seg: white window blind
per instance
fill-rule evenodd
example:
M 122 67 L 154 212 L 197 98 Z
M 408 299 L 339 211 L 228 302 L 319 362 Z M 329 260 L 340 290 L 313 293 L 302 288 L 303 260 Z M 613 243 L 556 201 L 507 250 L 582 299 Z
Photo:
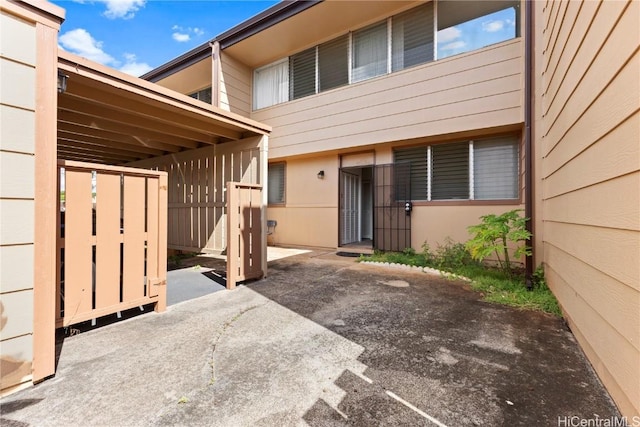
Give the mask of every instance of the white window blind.
M 469 199 L 469 142 L 445 144 L 431 146 L 432 156 L 431 200 Z
M 289 60 L 282 60 L 255 70 L 254 77 L 254 109 L 259 109 L 285 102 L 289 99 Z
M 316 92 L 316 49 L 315 47 L 293 55 L 289 59 L 290 83 L 290 99 L 296 99 L 317 93 Z
M 474 199 L 518 199 L 519 145 L 516 137 L 504 137 L 474 142 Z
M 348 54 L 348 34 L 335 39 L 318 46 L 318 89 L 320 92 L 348 84 L 349 80 L 349 73 L 348 69 L 349 65 Z
M 425 63 L 433 60 L 434 46 L 433 48 L 434 29 L 433 2 L 430 2 L 393 17 L 392 20 L 392 71 L 397 71 L 409 67 Z
M 281 204 L 285 202 L 285 171 L 286 173 L 285 163 L 274 163 L 268 165 L 268 204 Z
M 387 73 L 388 53 L 387 44 L 388 40 L 387 33 L 387 22 L 383 21 L 353 33 L 352 74 L 352 81 L 356 82 L 382 75 Z

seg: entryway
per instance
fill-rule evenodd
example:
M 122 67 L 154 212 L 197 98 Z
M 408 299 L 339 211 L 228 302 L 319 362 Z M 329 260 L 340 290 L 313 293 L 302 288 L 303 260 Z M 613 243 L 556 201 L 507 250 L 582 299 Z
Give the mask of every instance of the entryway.
M 339 209 L 339 244 L 341 248 L 372 249 L 373 245 L 373 166 L 342 168 L 340 172 Z

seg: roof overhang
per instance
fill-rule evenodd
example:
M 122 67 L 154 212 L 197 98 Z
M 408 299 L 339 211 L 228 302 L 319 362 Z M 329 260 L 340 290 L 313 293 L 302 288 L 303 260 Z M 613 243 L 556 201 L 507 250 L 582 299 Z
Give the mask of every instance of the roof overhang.
M 197 148 L 213 144 L 226 143 L 252 136 L 269 134 L 272 129 L 268 126 L 202 102 L 144 80 L 131 76 L 64 51 L 58 50 L 58 70 L 68 76 L 66 91 L 58 95 L 58 158 L 108 164 L 120 164 Z
M 284 19 L 276 19 L 282 12 L 268 20 L 264 20 L 246 29 L 243 24 L 217 37 L 223 50 L 248 66 L 254 68 L 285 57 L 293 53 L 316 45 L 350 31 L 415 6 L 426 1 L 406 1 L 402 0 L 384 1 L 361 0 L 356 2 L 350 1 L 295 2 L 292 4 L 307 4 L 306 8 L 299 10 L 294 14 L 285 15 Z

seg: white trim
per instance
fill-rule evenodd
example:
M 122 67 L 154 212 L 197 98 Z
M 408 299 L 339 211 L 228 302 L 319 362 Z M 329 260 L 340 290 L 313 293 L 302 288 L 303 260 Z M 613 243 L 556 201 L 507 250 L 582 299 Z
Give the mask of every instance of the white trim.
M 353 31 L 348 32 L 348 85 L 352 85 L 352 71 L 353 63 L 352 65 L 353 57 Z
M 392 72 L 392 60 L 393 56 L 392 49 L 392 17 L 388 17 L 390 18 L 387 18 L 387 73 L 385 74 L 391 74 Z
M 315 94 L 319 94 L 319 45 L 316 45 L 315 48 Z
M 433 62 L 437 61 L 438 60 L 437 56 L 438 50 L 437 46 L 438 40 L 438 0 L 433 0 L 434 7 L 433 8 L 433 29 L 434 33 L 433 40 Z
M 474 180 L 474 141 L 470 139 L 469 144 L 469 200 L 474 200 L 474 189 L 475 185 Z
M 432 171 L 433 169 L 432 164 L 432 160 L 431 145 L 430 145 L 428 146 L 427 147 L 427 180 L 427 201 L 431 201 L 432 179 Z

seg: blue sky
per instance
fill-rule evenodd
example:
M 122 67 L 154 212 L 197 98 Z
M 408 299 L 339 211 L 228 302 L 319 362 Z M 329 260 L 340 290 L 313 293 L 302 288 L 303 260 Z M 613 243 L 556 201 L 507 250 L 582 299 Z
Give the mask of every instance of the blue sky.
M 233 1 L 189 0 L 51 0 L 66 10 L 66 19 L 60 31 L 59 44 L 63 49 L 95 61 L 137 76 L 142 74 L 210 40 L 221 33 L 277 3 L 277 0 L 239 0 Z
M 224 1 L 202 0 L 51 0 L 66 10 L 66 19 L 60 31 L 59 44 L 61 48 L 136 76 L 155 68 L 201 44 L 275 4 L 279 0 L 244 0 Z M 438 58 L 442 58 L 512 38 L 514 34 L 515 16 L 514 9 L 509 8 L 438 32 Z

